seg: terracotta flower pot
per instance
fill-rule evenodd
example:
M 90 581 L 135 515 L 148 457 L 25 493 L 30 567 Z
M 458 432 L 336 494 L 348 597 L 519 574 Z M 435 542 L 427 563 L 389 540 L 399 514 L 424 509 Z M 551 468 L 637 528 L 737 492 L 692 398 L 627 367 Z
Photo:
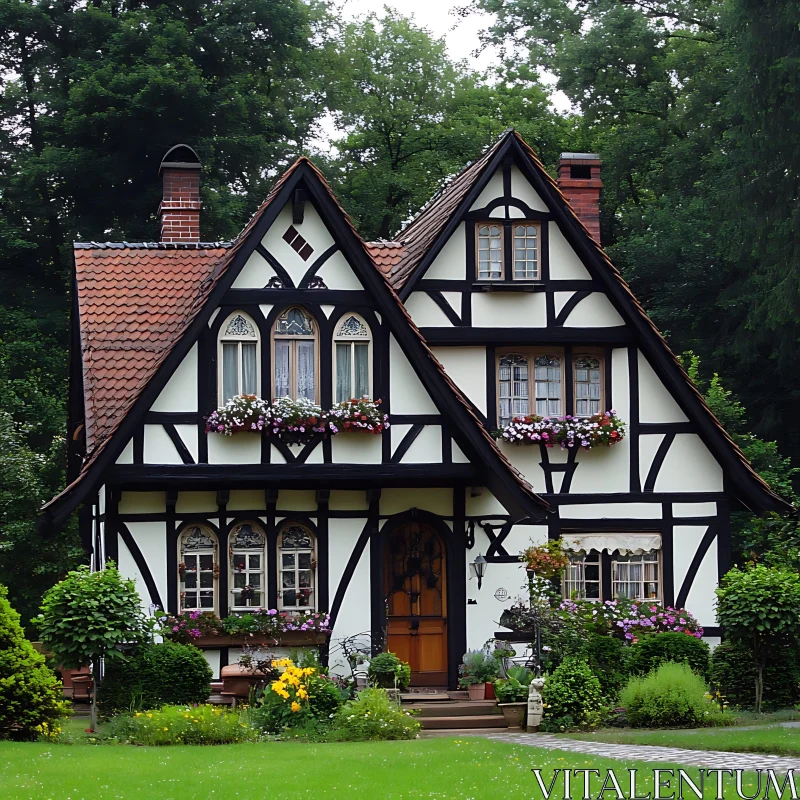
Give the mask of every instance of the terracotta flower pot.
M 496 699 L 493 683 L 487 681 L 485 684 L 485 700 L 492 700 Z
M 522 727 L 526 712 L 527 702 L 514 702 L 512 703 L 498 703 L 498 707 L 502 710 L 503 715 L 508 728 L 516 729 Z
M 484 682 L 479 684 L 469 684 L 468 689 L 469 697 L 471 701 L 485 700 L 486 686 Z

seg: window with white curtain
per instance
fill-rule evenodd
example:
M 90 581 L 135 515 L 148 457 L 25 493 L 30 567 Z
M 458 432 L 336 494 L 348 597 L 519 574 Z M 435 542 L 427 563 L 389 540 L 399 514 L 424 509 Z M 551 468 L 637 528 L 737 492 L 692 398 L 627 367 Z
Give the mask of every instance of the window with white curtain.
M 597 551 L 589 553 L 569 553 L 570 562 L 563 572 L 562 581 L 563 596 L 567 599 L 580 599 L 601 600 L 601 570 L 600 555 Z
M 491 223 L 477 225 L 477 276 L 479 280 L 497 280 L 503 278 L 503 229 L 502 225 Z
M 237 311 L 229 317 L 220 329 L 219 344 L 219 400 L 222 405 L 236 395 L 259 395 L 259 339 L 258 328 L 250 317 L 242 312 Z
M 276 320 L 273 336 L 274 352 L 274 398 L 288 396 L 293 399 L 304 398 L 315 401 L 317 396 L 317 327 L 311 316 L 301 308 L 294 307 L 286 310 Z
M 599 358 L 592 356 L 576 356 L 573 366 L 574 378 L 575 416 L 591 416 L 601 412 L 602 383 L 601 378 L 601 362 Z
M 514 417 L 529 415 L 529 362 L 527 357 L 518 353 L 511 353 L 500 356 L 499 367 L 499 427 L 508 426 Z
M 369 327 L 359 315 L 349 314 L 344 316 L 336 329 L 334 345 L 335 353 L 335 402 L 343 402 L 354 398 L 371 397 L 371 336 Z
M 301 609 L 314 609 L 316 604 L 315 591 L 315 572 L 316 568 L 315 549 L 315 538 L 312 532 L 304 525 L 294 522 L 288 522 L 282 528 L 278 538 L 279 608 L 286 610 Z
M 544 417 L 560 415 L 562 411 L 562 360 L 560 355 L 547 355 L 535 356 L 534 367 L 536 414 Z
M 229 535 L 229 562 L 230 566 L 231 608 L 237 610 L 265 606 L 264 593 L 265 534 L 259 525 L 251 522 L 244 522 L 233 527 Z
M 180 555 L 179 572 L 180 591 L 179 606 L 181 612 L 197 610 L 205 612 L 214 612 L 217 605 L 216 601 L 218 573 L 217 558 L 217 540 L 215 534 L 203 525 L 189 525 L 181 534 L 179 538 Z
M 658 602 L 660 598 L 659 559 L 659 550 L 652 550 L 641 554 L 622 554 L 616 553 L 612 558 L 611 566 L 612 578 L 612 590 L 614 598 L 626 598 L 634 600 L 653 600 Z

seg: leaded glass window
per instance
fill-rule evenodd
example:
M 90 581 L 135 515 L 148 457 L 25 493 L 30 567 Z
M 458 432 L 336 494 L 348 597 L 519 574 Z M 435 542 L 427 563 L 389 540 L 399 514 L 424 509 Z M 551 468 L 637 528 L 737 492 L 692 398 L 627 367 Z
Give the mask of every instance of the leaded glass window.
M 302 397 L 315 401 L 317 392 L 316 356 L 317 338 L 317 327 L 311 316 L 301 309 L 296 307 L 285 310 L 277 319 L 274 331 L 274 397 L 290 396 L 293 400 Z
M 601 412 L 601 363 L 599 359 L 589 356 L 580 356 L 575 359 L 574 366 L 575 415 L 580 416 L 590 416 Z
M 600 553 L 592 552 L 587 554 L 575 553 L 569 555 L 570 563 L 564 571 L 562 579 L 562 588 L 564 597 L 570 599 L 580 599 L 601 600 L 601 576 Z
M 514 225 L 513 233 L 514 270 L 513 275 L 515 280 L 537 280 L 539 276 L 539 229 L 537 225 L 529 224 Z
M 514 417 L 529 415 L 529 363 L 527 357 L 519 354 L 508 354 L 500 357 L 499 368 L 499 424 L 501 428 L 508 425 Z
M 315 572 L 316 568 L 314 536 L 309 529 L 299 523 L 287 523 L 280 533 L 278 540 L 279 607 L 285 610 L 315 608 Z
M 231 607 L 235 609 L 243 609 L 264 606 L 264 570 L 266 537 L 261 527 L 250 521 L 236 525 L 231 531 L 229 538 L 230 545 L 229 558 L 230 567 Z
M 562 414 L 562 362 L 560 356 L 552 355 L 541 355 L 534 358 L 536 414 L 542 416 L 556 416 Z
M 495 224 L 482 224 L 477 227 L 477 247 L 478 251 L 477 258 L 478 262 L 477 267 L 478 279 L 483 280 L 503 279 L 503 229 L 501 225 Z
M 217 542 L 213 532 L 202 526 L 194 525 L 185 529 L 179 538 L 180 546 L 180 560 L 179 567 L 180 591 L 179 606 L 181 611 L 200 610 L 206 612 L 214 612 L 216 608 L 216 599 L 218 568 L 217 563 Z
M 219 401 L 221 406 L 237 394 L 257 395 L 259 391 L 259 336 L 257 327 L 249 317 L 241 312 L 235 312 L 220 329 L 220 346 Z
M 336 402 L 342 402 L 354 398 L 371 397 L 371 366 L 370 362 L 371 338 L 369 327 L 359 316 L 352 314 L 346 316 L 337 328 L 335 338 L 335 394 Z

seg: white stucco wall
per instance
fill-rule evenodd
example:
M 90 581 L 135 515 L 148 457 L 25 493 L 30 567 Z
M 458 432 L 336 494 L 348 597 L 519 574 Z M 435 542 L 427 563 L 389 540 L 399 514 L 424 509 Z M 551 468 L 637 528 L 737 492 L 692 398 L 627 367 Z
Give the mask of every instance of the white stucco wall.
M 390 338 L 390 378 L 391 410 L 393 414 L 422 414 L 439 413 L 437 408 L 393 335 Z
M 624 321 L 605 294 L 598 292 L 593 292 L 578 303 L 569 314 L 564 322 L 564 326 L 581 328 L 592 327 L 611 327 L 624 325 Z
M 510 327 L 533 328 L 546 326 L 546 299 L 544 293 L 500 293 L 488 292 L 472 294 L 472 328 L 487 328 Z
M 585 266 L 569 244 L 555 222 L 548 222 L 550 278 L 554 280 L 575 279 L 590 280 L 591 276 Z
M 642 352 L 638 351 L 640 422 L 684 422 L 689 420 L 656 374 Z
M 197 411 L 197 401 L 198 345 L 195 343 L 170 378 L 151 407 L 151 411 L 164 412 L 186 412 Z
M 511 193 L 514 198 L 522 200 L 535 211 L 540 211 L 547 212 L 548 208 L 546 204 L 538 193 L 534 189 L 530 183 L 516 166 L 511 166 Z
M 486 382 L 486 349 L 482 347 L 436 347 L 432 348 L 434 354 L 443 366 L 450 377 L 467 397 L 482 413 L 486 414 L 487 387 Z
M 721 467 L 712 456 L 698 435 L 694 434 L 677 434 L 660 469 L 655 485 L 655 492 L 717 492 L 723 490 L 723 475 Z
M 444 245 L 437 256 L 431 264 L 425 276 L 426 279 L 447 280 L 464 280 L 467 258 L 466 251 L 465 224 L 461 223 L 455 229 L 453 233 Z

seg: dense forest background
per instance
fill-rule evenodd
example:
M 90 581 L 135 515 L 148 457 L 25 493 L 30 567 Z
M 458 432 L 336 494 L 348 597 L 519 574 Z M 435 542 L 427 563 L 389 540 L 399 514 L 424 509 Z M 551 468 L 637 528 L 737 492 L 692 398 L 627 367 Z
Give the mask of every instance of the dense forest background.
M 366 238 L 392 237 L 446 178 L 476 156 L 507 126 L 517 127 L 552 170 L 563 150 L 598 151 L 603 159 L 602 230 L 604 245 L 676 352 L 693 351 L 686 364 L 725 424 L 775 488 L 793 501 L 791 458 L 800 463 L 798 337 L 800 333 L 800 207 L 798 200 L 800 173 L 800 4 L 783 0 L 477 0 L 459 13 L 492 12 L 497 22 L 483 37 L 503 53 L 489 75 L 449 59 L 443 42 L 393 10 L 347 24 L 322 0 L 0 0 L 0 559 L 0 577 L 26 620 L 34 613 L 44 589 L 83 557 L 73 526 L 48 539 L 34 525 L 39 505 L 63 485 L 67 350 L 73 240 L 152 240 L 157 237 L 158 164 L 165 151 L 178 141 L 194 145 L 203 163 L 204 240 L 235 237 L 279 173 L 300 153 L 314 156 Z M 794 559 L 800 539 L 794 521 L 742 519 L 737 523 L 739 551 L 762 557 L 777 548 Z M 557 114 L 550 103 L 555 88 L 574 104 L 568 114 Z

